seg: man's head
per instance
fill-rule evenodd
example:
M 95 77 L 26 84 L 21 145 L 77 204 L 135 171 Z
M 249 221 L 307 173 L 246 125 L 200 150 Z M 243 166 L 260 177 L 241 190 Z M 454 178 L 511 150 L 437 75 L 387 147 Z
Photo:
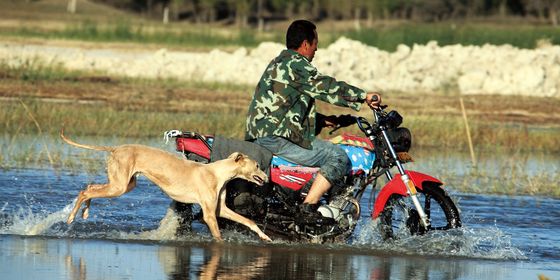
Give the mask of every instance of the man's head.
M 304 56 L 310 61 L 312 61 L 314 56 L 317 49 L 318 41 L 318 36 L 316 30 L 316 26 L 312 22 L 305 20 L 297 20 L 292 22 L 287 31 L 286 38 L 286 48 L 294 50 Z

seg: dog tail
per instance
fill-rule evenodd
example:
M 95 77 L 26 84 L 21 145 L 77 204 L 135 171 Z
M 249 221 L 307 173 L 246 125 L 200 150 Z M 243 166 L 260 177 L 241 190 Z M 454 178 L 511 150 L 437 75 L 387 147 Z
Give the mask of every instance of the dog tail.
M 86 149 L 102 151 L 106 151 L 110 152 L 114 150 L 114 147 L 104 146 L 99 146 L 82 144 L 75 142 L 67 138 L 64 134 L 64 128 L 62 128 L 60 133 L 60 137 L 67 143 L 74 146 Z

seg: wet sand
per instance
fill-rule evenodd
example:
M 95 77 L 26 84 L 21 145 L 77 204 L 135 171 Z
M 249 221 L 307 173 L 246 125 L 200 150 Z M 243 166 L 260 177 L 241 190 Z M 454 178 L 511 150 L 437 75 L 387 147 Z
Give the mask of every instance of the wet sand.
M 531 263 L 460 258 L 393 255 L 389 255 L 373 251 L 361 251 L 304 245 L 299 246 L 274 244 L 240 244 L 205 242 L 162 243 L 150 241 L 145 242 L 137 241 L 132 242 L 113 240 L 76 239 L 19 236 L 15 235 L 0 235 L 0 269 L 3 279 L 198 279 L 493 279 L 538 279 L 538 275 L 544 275 L 552 279 L 559 279 L 560 271 L 544 271 L 531 268 Z

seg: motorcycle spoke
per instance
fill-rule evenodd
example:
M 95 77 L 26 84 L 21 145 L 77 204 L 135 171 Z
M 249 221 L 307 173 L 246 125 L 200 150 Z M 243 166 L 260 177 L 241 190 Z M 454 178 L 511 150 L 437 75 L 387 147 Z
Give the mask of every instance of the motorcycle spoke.
M 422 234 L 427 231 L 421 228 L 420 218 L 417 210 L 414 206 L 409 197 L 397 195 L 393 195 L 387 203 L 386 207 L 381 216 L 382 227 L 381 225 L 382 232 L 385 238 L 397 238 L 405 234 L 408 235 Z M 418 192 L 419 200 L 424 202 L 422 207 L 428 218 L 431 224 L 427 230 L 446 230 L 462 226 L 461 225 L 458 212 L 453 202 L 440 187 L 427 187 Z

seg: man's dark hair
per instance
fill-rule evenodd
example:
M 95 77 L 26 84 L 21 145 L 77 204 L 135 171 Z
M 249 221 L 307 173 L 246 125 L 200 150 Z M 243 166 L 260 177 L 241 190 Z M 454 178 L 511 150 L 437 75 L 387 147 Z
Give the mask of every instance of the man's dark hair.
M 286 34 L 286 48 L 295 50 L 300 47 L 302 43 L 306 40 L 311 44 L 315 38 L 315 34 L 316 26 L 312 22 L 305 20 L 297 20 L 292 22 L 289 27 Z

